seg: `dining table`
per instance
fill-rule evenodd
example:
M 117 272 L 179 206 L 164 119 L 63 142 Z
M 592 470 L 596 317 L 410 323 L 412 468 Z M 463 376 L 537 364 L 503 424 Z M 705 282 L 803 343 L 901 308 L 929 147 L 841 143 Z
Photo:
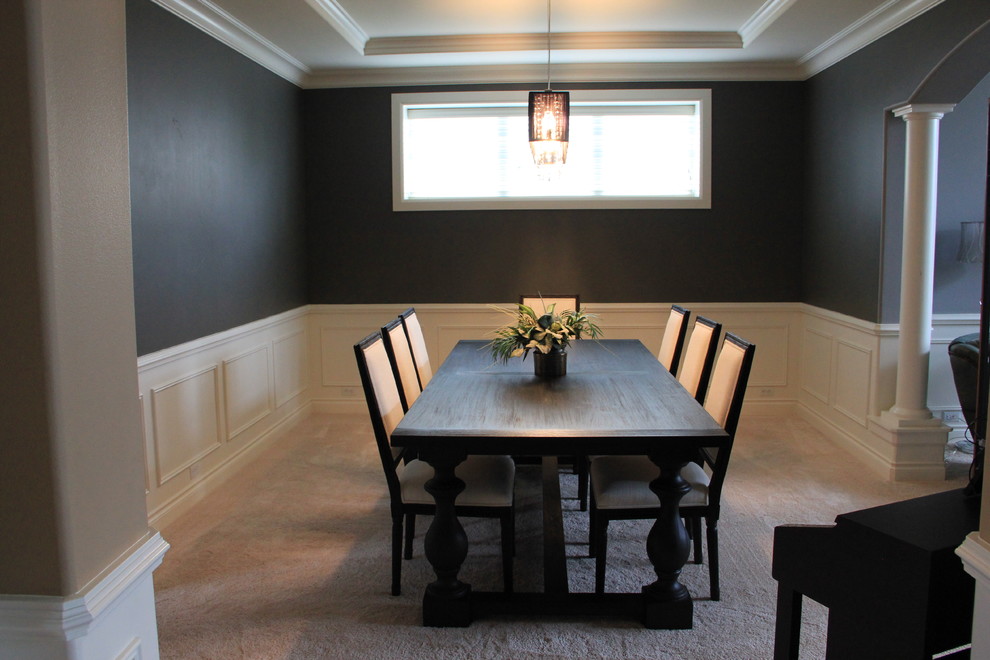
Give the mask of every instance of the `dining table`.
M 570 343 L 565 376 L 546 378 L 534 376 L 532 359 L 493 360 L 486 340 L 459 340 L 390 437 L 392 445 L 412 451 L 434 468 L 434 476 L 425 486 L 436 502 L 435 514 L 424 539 L 425 554 L 437 578 L 424 588 L 423 625 L 442 627 L 466 626 L 483 615 L 616 615 L 639 618 L 646 628 L 691 629 L 693 620 L 693 597 L 678 578 L 691 550 L 691 540 L 679 514 L 678 502 L 691 488 L 680 475 L 680 468 L 696 458 L 700 447 L 724 447 L 730 442 L 726 432 L 638 339 L 585 339 Z M 468 553 L 468 540 L 455 512 L 455 501 L 464 484 L 455 474 L 456 466 L 472 454 L 544 457 L 546 464 L 555 467 L 557 456 L 646 455 L 658 468 L 658 477 L 649 485 L 660 503 L 660 513 L 643 543 L 657 579 L 634 593 L 570 593 L 566 587 L 538 592 L 481 592 L 459 579 L 459 571 Z

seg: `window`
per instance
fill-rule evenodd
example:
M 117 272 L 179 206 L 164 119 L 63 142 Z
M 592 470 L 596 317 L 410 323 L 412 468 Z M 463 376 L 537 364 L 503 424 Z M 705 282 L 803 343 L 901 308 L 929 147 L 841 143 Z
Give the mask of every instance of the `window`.
M 689 90 L 623 90 L 571 91 L 570 139 L 567 162 L 558 176 L 546 180 L 538 176 L 528 144 L 527 92 L 393 94 L 393 204 L 394 210 L 592 208 L 710 208 L 710 90 Z

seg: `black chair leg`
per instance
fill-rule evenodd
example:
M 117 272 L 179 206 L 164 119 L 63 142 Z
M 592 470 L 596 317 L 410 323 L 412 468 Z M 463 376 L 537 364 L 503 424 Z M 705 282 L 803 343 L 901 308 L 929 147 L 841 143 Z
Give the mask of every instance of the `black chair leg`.
M 720 600 L 719 569 L 718 542 L 718 519 L 709 517 L 706 521 L 709 564 L 711 600 L 716 601 Z
M 513 566 L 514 544 L 514 518 L 512 509 L 510 508 L 501 515 L 501 547 L 503 570 L 504 593 L 513 593 Z
M 594 557 L 596 553 L 596 548 L 595 544 L 596 540 L 596 531 L 598 515 L 597 509 L 595 505 L 593 493 L 591 495 L 591 506 L 589 512 L 589 531 L 588 542 L 589 546 L 588 557 Z
M 416 516 L 412 513 L 408 513 L 406 516 L 406 531 L 404 557 L 408 560 L 412 558 L 413 552 L 413 542 L 415 534 L 415 520 Z
M 402 541 L 402 514 L 393 517 L 392 526 L 392 583 L 391 592 L 393 596 L 399 596 L 401 592 L 401 563 Z
M 691 534 L 694 544 L 694 564 L 701 564 L 703 561 L 703 556 L 701 526 L 701 517 L 692 517 L 690 520 L 691 524 L 690 526 Z
M 578 492 L 581 511 L 586 511 L 588 504 L 588 483 L 589 463 L 587 455 L 575 456 L 575 470 L 578 476 Z
M 605 577 L 607 546 L 607 537 L 608 519 L 602 516 L 595 532 L 595 594 L 603 594 L 605 590 Z

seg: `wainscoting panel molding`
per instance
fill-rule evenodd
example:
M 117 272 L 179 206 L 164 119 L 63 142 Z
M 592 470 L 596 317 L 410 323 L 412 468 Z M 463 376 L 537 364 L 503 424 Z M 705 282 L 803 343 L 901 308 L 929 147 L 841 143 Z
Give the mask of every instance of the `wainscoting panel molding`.
M 305 328 L 274 340 L 274 364 L 275 368 L 274 381 L 276 407 L 280 408 L 296 397 L 305 392 L 308 387 L 309 371 L 308 349 Z
M 835 388 L 832 398 L 835 410 L 848 416 L 851 420 L 864 427 L 868 425 L 869 409 L 868 403 L 872 380 L 873 350 L 843 339 L 836 339 L 835 344 Z
M 151 388 L 153 428 L 152 442 L 156 459 L 157 486 L 162 486 L 183 470 L 221 446 L 221 421 L 218 415 L 218 369 L 213 365 L 203 370 L 162 386 Z
M 223 370 L 225 389 L 225 398 L 227 441 L 231 440 L 271 413 L 273 409 L 274 393 L 274 383 L 271 376 L 269 343 L 258 346 L 243 354 L 223 361 Z
M 832 368 L 832 337 L 812 328 L 806 328 L 803 335 L 802 360 L 803 392 L 811 395 L 827 406 L 831 401 L 832 381 L 834 376 Z

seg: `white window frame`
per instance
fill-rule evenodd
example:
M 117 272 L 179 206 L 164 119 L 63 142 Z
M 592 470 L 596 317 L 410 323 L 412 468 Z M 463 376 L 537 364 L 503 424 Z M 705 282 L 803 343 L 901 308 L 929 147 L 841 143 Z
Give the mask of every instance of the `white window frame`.
M 455 210 L 544 209 L 711 209 L 711 89 L 659 89 L 654 90 L 570 90 L 571 104 L 657 101 L 662 102 L 689 102 L 698 104 L 701 133 L 700 153 L 701 157 L 699 194 L 695 196 L 653 196 L 517 197 L 430 198 L 404 199 L 403 170 L 403 129 L 407 108 L 432 104 L 479 104 L 490 103 L 526 106 L 528 92 L 521 91 L 416 93 L 392 95 L 392 155 L 393 211 Z

